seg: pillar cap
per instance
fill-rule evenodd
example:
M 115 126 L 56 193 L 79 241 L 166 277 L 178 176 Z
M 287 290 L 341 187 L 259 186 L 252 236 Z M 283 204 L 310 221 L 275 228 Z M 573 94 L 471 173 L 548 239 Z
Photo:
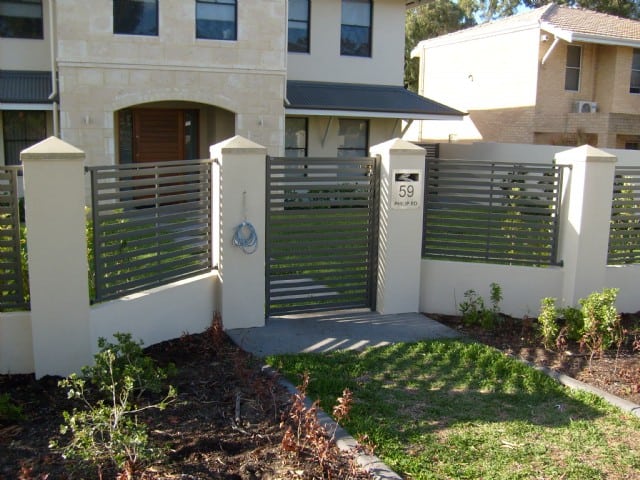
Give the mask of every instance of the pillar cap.
M 411 142 L 398 138 L 394 138 L 371 147 L 370 151 L 375 154 L 381 153 L 384 151 L 392 151 L 396 154 L 403 154 L 420 155 L 424 156 L 425 152 L 424 148 L 418 146 Z
M 267 150 L 265 147 L 239 135 L 237 135 L 211 146 L 210 151 L 212 157 L 216 156 L 214 152 L 217 154 L 224 153 L 255 153 L 266 154 Z
M 71 159 L 84 160 L 85 156 L 84 152 L 76 147 L 54 136 L 52 136 L 22 151 L 20 155 L 21 161 L 28 160 L 67 160 Z
M 617 162 L 617 157 L 614 155 L 586 144 L 585 145 L 556 153 L 554 159 L 558 165 L 567 165 L 577 163 L 592 163 L 596 162 L 605 163 L 613 163 Z

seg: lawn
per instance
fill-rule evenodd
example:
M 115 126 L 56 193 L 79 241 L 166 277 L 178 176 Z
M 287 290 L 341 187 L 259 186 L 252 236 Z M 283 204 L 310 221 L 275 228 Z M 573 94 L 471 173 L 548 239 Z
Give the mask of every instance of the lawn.
M 349 388 L 356 399 L 348 420 L 342 424 L 356 438 L 368 438 L 380 458 L 405 479 L 640 479 L 640 419 L 617 409 L 591 394 L 569 390 L 545 375 L 485 345 L 457 340 L 437 340 L 370 349 L 362 352 L 342 351 L 329 354 L 300 354 L 269 357 L 268 362 L 297 385 L 303 372 L 308 372 L 311 380 L 307 392 L 310 397 L 319 399 L 324 410 L 330 413 L 343 388 Z

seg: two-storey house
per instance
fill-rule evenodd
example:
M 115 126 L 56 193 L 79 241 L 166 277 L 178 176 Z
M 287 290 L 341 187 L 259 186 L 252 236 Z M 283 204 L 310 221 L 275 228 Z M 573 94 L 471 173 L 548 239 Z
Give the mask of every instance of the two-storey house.
M 413 50 L 412 55 L 421 59 L 419 93 L 467 112 L 477 131 L 456 130 L 450 121 L 447 130 L 440 129 L 440 139 L 432 136 L 436 130 L 425 126 L 414 131 L 415 140 L 478 140 L 515 143 L 573 145 L 586 143 L 603 148 L 637 148 L 640 144 L 640 22 L 591 11 L 551 4 L 525 13 L 421 42 Z
M 459 117 L 460 113 L 402 89 L 405 0 L 0 0 L 0 163 L 16 164 L 22 149 L 49 135 L 57 135 L 86 152 L 89 165 L 186 159 L 207 157 L 208 146 L 237 133 L 267 147 L 270 154 L 328 156 L 366 154 L 370 145 L 401 135 L 403 121 L 451 115 Z

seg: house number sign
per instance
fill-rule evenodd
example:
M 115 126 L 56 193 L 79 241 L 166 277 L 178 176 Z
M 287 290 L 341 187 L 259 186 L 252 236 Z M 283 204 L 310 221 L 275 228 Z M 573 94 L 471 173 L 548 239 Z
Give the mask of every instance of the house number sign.
M 397 169 L 392 171 L 392 188 L 391 209 L 415 209 L 420 208 L 422 201 L 422 181 L 421 183 L 422 170 Z

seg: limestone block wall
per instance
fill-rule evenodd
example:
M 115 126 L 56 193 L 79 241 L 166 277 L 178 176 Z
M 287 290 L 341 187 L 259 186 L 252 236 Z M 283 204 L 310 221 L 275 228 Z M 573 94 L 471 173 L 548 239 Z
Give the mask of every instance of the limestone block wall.
M 60 125 L 62 138 L 86 151 L 88 164 L 106 164 L 115 162 L 115 112 L 126 107 L 154 102 L 191 102 L 220 108 L 232 113 L 226 116 L 235 124 L 227 128 L 229 135 L 240 134 L 266 146 L 271 154 L 281 154 L 284 125 L 283 99 L 285 78 L 286 26 L 285 2 L 278 0 L 262 0 L 251 2 L 238 2 L 237 41 L 195 39 L 195 2 L 159 2 L 159 36 L 113 35 L 112 1 L 106 0 L 59 0 L 57 4 L 58 64 L 60 83 Z

